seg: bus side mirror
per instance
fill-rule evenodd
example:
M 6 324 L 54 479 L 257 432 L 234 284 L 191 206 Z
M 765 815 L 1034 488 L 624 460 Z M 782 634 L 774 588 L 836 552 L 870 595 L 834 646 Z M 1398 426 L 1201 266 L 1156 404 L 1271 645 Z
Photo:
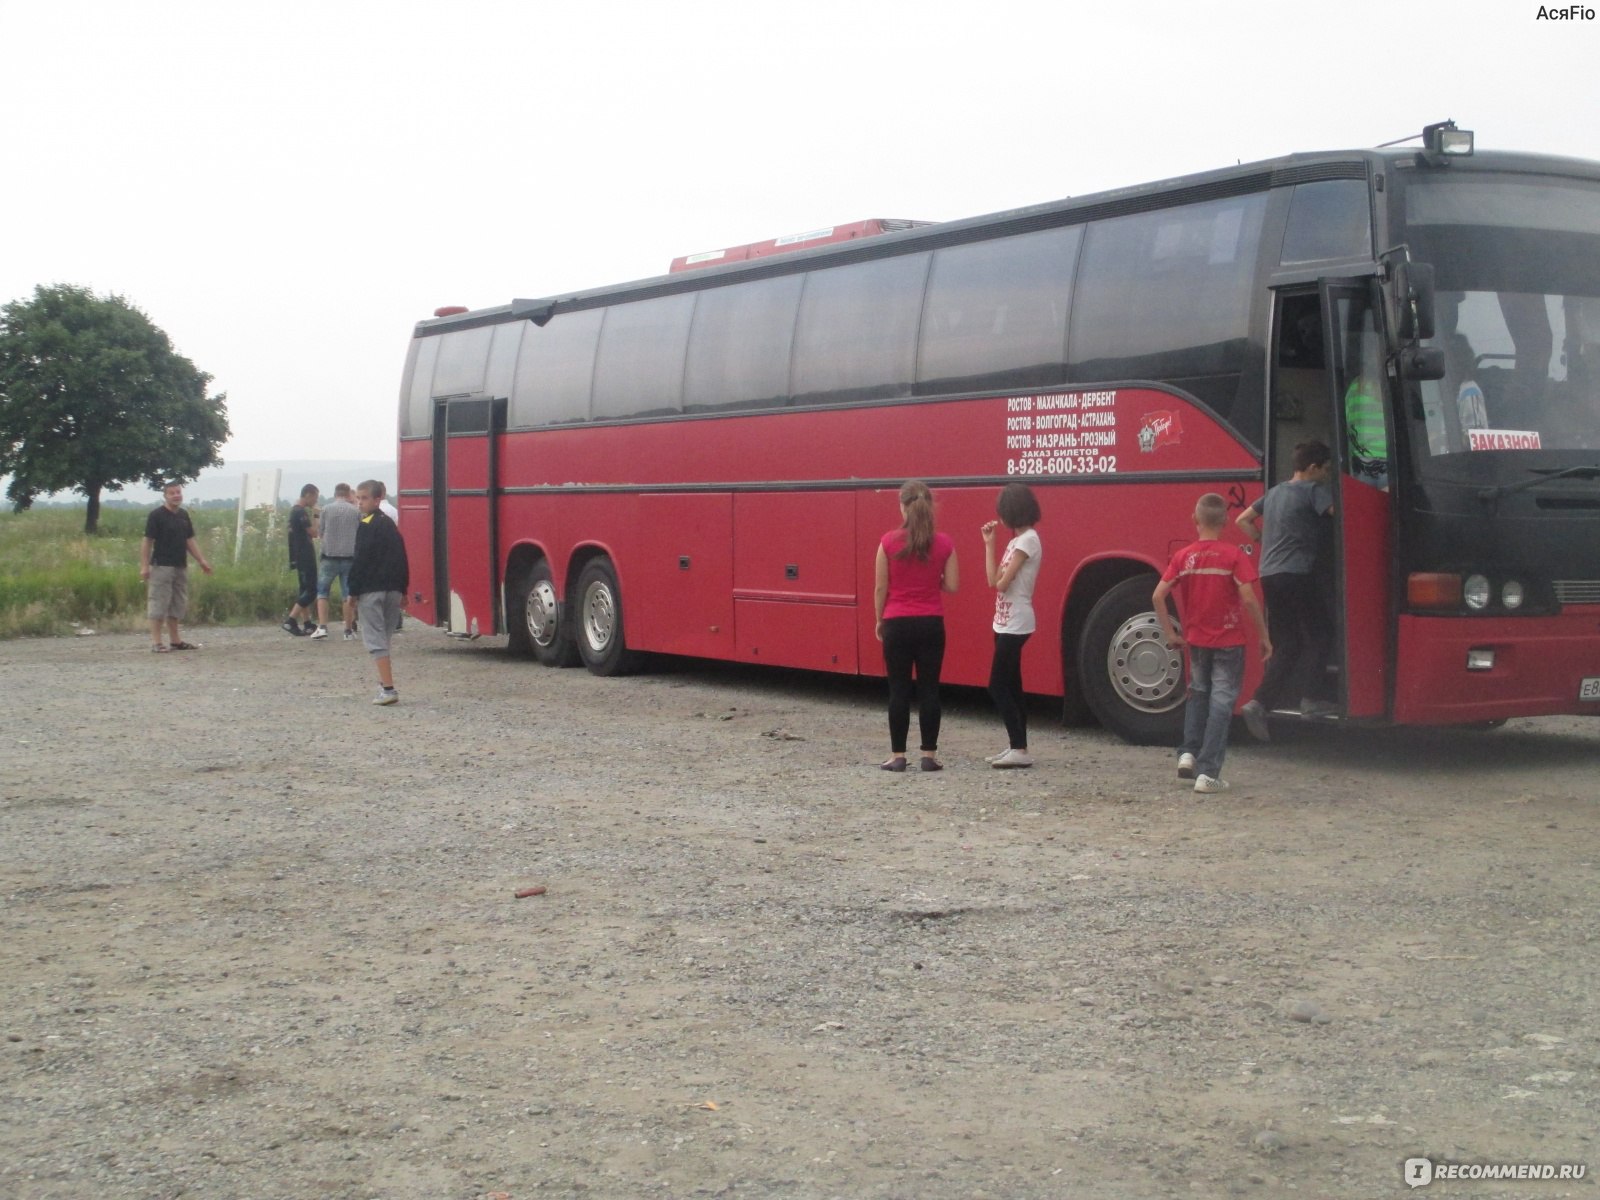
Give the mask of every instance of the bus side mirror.
M 1401 354 L 1401 369 L 1406 377 L 1415 380 L 1440 380 L 1446 375 L 1446 363 L 1443 350 L 1436 347 L 1409 346 Z
M 1433 266 L 1427 263 L 1405 261 L 1397 264 L 1394 270 L 1393 285 L 1397 310 L 1396 331 L 1400 341 L 1408 342 L 1432 338 L 1435 332 L 1434 303 L 1435 292 Z

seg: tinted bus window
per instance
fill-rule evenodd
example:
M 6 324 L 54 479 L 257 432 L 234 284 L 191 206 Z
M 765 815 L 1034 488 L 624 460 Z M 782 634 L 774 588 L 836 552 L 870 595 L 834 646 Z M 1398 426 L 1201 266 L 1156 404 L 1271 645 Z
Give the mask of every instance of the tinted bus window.
M 921 394 L 1050 385 L 1061 382 L 1066 342 L 1068 303 L 1082 229 L 1074 226 L 942 249 L 935 252 L 922 320 L 917 392 Z
M 596 309 L 558 315 L 542 328 L 529 321 L 520 345 L 510 405 L 509 424 L 514 427 L 588 420 L 598 335 L 604 310 Z
M 513 386 L 519 345 L 524 330 L 532 328 L 531 321 L 514 321 L 493 326 L 493 339 L 490 349 L 483 391 L 490 396 L 497 398 L 509 398 Z
M 406 393 L 402 410 L 401 436 L 432 436 L 432 381 L 440 340 L 436 337 L 413 338 L 409 352 L 405 379 Z
M 492 325 L 442 334 L 435 340 L 439 343 L 438 358 L 434 373 L 432 395 L 438 397 L 468 394 L 482 392 L 484 388 L 489 350 L 494 332 Z
M 685 375 L 684 409 L 691 411 L 736 407 L 761 407 L 782 404 L 787 396 L 791 348 L 803 276 L 791 275 L 708 290 L 700 293 L 691 333 Z
M 618 305 L 606 310 L 595 368 L 592 410 L 594 419 L 615 419 L 671 413 L 681 411 L 684 366 L 689 328 L 696 298 L 693 292 Z
M 1141 378 L 1167 381 L 1196 395 L 1226 419 L 1232 419 L 1245 358 L 1265 197 L 1258 194 L 1094 222 L 1088 228 L 1075 291 L 1069 350 L 1069 380 L 1083 383 Z
M 1297 185 L 1293 195 L 1280 260 L 1282 265 L 1338 259 L 1368 259 L 1372 254 L 1370 212 L 1366 182 L 1361 180 L 1330 180 Z
M 793 403 L 818 403 L 906 396 L 912 393 L 918 325 L 930 255 L 923 253 L 876 260 L 814 272 L 806 277 L 796 335 L 791 390 Z

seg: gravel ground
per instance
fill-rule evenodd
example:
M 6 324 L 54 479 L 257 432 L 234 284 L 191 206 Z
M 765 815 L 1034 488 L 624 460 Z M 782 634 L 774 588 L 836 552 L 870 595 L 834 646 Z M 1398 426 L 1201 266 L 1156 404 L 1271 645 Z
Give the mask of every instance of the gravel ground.
M 153 657 L 138 634 L 17 642 L 0 647 L 0 687 L 10 715 L 0 742 L 0 1028 L 0 1197 L 62 1197 L 847 1197 L 1483 1196 L 1593 1197 L 1600 1068 L 1595 924 L 1599 723 L 1562 718 L 1467 733 L 1288 729 L 1268 748 L 1235 741 L 1228 794 L 1200 800 L 1173 779 L 1172 756 L 1035 716 L 1034 770 L 995 772 L 982 762 L 1005 738 L 981 694 L 950 697 L 941 774 L 884 774 L 881 684 L 679 661 L 618 681 L 513 661 L 496 640 L 464 643 L 415 626 L 396 645 L 400 706 L 373 708 L 370 664 L 358 645 L 291 640 L 275 629 L 198 630 L 202 652 Z M 1590 1163 L 1582 1183 L 1401 1185 L 1401 1161 L 1419 1153 L 1450 1160 Z

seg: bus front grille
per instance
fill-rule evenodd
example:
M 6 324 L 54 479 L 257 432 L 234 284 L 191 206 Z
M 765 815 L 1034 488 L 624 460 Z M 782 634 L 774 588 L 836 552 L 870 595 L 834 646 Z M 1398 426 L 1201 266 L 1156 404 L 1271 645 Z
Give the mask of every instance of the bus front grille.
M 1564 605 L 1591 605 L 1600 604 L 1600 580 L 1556 580 L 1553 585 L 1558 602 Z

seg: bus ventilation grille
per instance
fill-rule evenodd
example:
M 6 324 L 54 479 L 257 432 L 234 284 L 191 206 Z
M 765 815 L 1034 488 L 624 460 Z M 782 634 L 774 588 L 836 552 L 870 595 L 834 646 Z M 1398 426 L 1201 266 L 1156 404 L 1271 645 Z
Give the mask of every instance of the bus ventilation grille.
M 1564 605 L 1600 605 L 1600 580 L 1556 580 L 1553 585 L 1558 602 Z

